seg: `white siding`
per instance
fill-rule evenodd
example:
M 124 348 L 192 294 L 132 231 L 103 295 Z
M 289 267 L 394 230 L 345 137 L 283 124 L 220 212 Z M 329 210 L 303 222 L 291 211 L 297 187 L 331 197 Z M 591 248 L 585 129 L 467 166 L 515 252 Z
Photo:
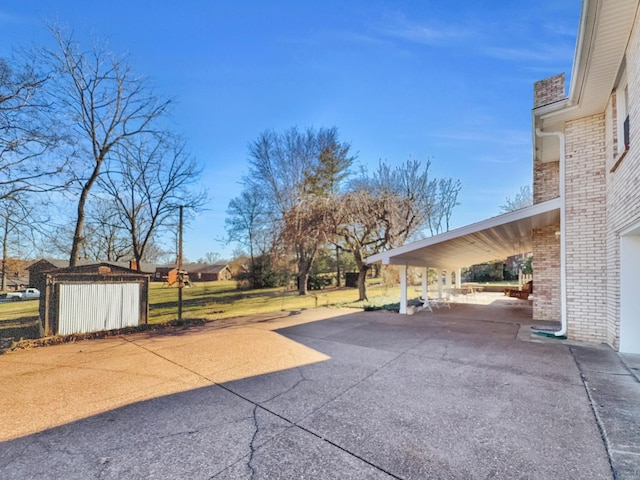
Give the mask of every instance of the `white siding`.
M 61 284 L 59 294 L 58 333 L 62 335 L 115 329 L 139 325 L 140 313 L 140 285 L 136 283 L 98 283 L 94 284 Z

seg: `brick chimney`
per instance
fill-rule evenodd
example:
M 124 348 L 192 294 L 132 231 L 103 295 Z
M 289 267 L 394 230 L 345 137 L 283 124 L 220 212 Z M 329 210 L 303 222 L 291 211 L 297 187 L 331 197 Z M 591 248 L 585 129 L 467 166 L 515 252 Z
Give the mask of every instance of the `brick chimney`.
M 565 99 L 565 74 L 563 73 L 544 79 L 534 83 L 534 108 L 536 108 L 556 102 Z

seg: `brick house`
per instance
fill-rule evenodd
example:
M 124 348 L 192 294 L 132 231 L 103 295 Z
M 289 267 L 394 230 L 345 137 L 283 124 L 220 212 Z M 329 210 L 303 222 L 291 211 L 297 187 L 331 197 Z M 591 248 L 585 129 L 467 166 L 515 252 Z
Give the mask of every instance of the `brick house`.
M 534 257 L 533 264 L 535 287 L 533 299 L 533 319 L 556 321 L 559 325 L 556 335 L 575 339 L 605 343 L 622 352 L 640 353 L 640 242 L 640 150 L 634 142 L 640 132 L 640 21 L 637 16 L 640 0 L 584 0 L 582 9 L 569 93 L 565 95 L 565 75 L 561 74 L 534 84 L 533 126 L 533 206 L 372 256 L 368 261 L 399 265 L 402 270 L 411 265 L 454 271 L 470 264 L 503 258 L 532 249 Z M 401 313 L 406 313 L 406 280 L 402 274 Z
M 229 266 L 225 264 L 217 264 L 213 265 L 209 264 L 190 264 L 185 266 L 185 268 L 189 273 L 191 281 L 198 282 L 230 280 L 232 276 Z
M 536 133 L 534 140 L 534 200 L 540 202 L 555 196 L 562 198 L 561 217 L 557 225 L 534 231 L 534 272 L 545 272 L 544 278 L 536 278 L 536 287 L 545 292 L 538 302 L 534 300 L 534 318 L 551 319 L 563 318 L 570 338 L 603 342 L 621 351 L 640 353 L 640 299 L 636 272 L 640 271 L 640 151 L 633 144 L 638 132 L 640 107 L 640 22 L 636 15 L 640 2 L 636 0 L 603 0 L 596 2 L 584 2 L 569 93 L 565 97 L 563 75 L 536 82 L 534 92 L 533 127 Z
M 190 282 L 200 282 L 217 281 L 230 280 L 232 277 L 231 271 L 228 265 L 224 264 L 218 264 L 214 265 L 208 264 L 188 264 L 183 266 L 183 270 L 188 276 Z M 157 281 L 162 281 L 168 279 L 174 271 L 177 275 L 177 267 L 173 266 L 165 266 L 163 267 L 157 267 L 153 278 Z

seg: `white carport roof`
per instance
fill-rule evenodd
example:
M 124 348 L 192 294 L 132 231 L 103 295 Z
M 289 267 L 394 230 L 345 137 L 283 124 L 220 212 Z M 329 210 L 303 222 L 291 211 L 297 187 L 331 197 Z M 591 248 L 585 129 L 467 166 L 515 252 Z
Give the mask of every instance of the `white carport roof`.
M 498 216 L 435 236 L 418 241 L 371 256 L 366 261 L 370 263 L 377 263 L 427 267 L 447 269 L 464 267 L 488 261 L 505 259 L 510 256 L 532 251 L 532 230 L 557 224 L 560 218 L 561 199 L 557 198 L 519 210 Z

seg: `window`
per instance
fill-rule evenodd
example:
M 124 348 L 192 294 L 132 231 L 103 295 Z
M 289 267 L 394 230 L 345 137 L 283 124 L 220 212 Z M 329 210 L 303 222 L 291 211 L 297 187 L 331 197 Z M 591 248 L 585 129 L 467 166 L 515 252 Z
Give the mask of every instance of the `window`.
M 616 117 L 617 133 L 617 153 L 618 155 L 628 150 L 630 145 L 629 124 L 628 92 L 628 88 L 626 76 L 626 72 L 624 72 L 616 90 L 616 109 L 617 113 Z

